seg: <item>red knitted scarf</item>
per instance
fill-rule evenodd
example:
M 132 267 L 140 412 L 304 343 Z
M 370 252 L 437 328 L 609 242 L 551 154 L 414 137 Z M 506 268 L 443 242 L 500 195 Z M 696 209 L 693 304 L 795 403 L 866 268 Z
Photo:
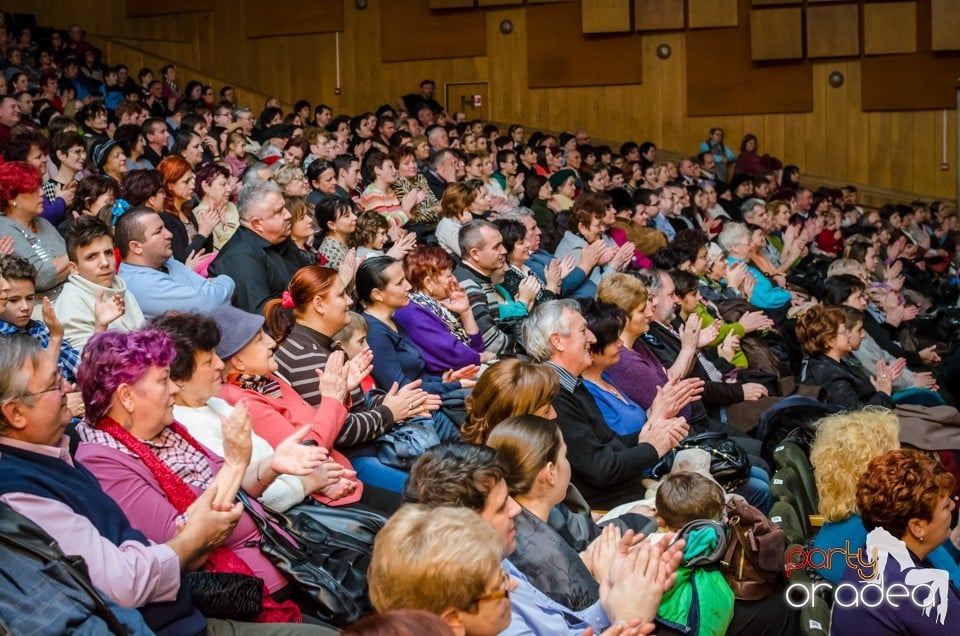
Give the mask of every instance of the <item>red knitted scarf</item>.
M 197 496 L 186 482 L 179 477 L 144 444 L 118 423 L 111 418 L 105 417 L 97 425 L 98 429 L 108 434 L 138 457 L 155 477 L 169 500 L 181 515 L 196 501 Z M 263 623 L 302 622 L 302 616 L 298 606 L 291 601 L 279 603 L 271 598 L 265 586 L 263 592 L 263 610 L 254 621 Z M 210 572 L 243 574 L 249 576 L 256 576 L 251 568 L 229 548 L 222 546 L 211 551 L 203 567 Z M 174 421 L 169 428 L 208 458 L 206 449 L 190 435 L 184 427 Z

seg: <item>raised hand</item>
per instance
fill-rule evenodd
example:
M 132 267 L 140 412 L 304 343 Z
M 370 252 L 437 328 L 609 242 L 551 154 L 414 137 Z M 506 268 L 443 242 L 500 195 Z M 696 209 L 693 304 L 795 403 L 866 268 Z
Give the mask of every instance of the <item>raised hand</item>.
M 750 333 L 767 329 L 772 328 L 775 323 L 761 311 L 747 312 L 742 315 L 738 321 L 744 329 L 745 333 Z
M 329 398 L 344 403 L 349 393 L 348 388 L 350 368 L 346 360 L 346 354 L 342 351 L 334 351 L 329 356 L 324 368 L 315 370 L 318 376 L 319 390 L 323 398 Z
M 740 351 L 740 338 L 732 329 L 721 343 L 718 349 L 720 356 L 731 363 L 736 353 Z
M 95 301 L 94 313 L 95 321 L 95 331 L 103 331 L 114 321 L 123 316 L 125 312 L 125 306 L 124 299 L 122 294 L 112 294 L 109 298 L 105 298 L 106 291 L 101 291 L 98 295 Z
M 516 299 L 530 306 L 535 300 L 540 291 L 541 287 L 539 280 L 533 275 L 529 275 L 520 282 Z
M 699 342 L 702 325 L 699 317 L 692 313 L 683 325 L 680 326 L 679 333 L 682 349 L 691 350 L 695 351 L 699 349 Z
M 305 445 L 300 443 L 309 435 L 311 429 L 310 425 L 306 424 L 297 429 L 294 433 L 277 445 L 271 459 L 271 467 L 274 472 L 281 474 L 288 474 L 301 476 L 308 475 L 326 461 L 329 456 L 327 449 L 317 446 Z
M 401 205 L 404 211 L 408 213 L 425 198 L 425 194 L 422 190 L 415 188 L 408 191 L 401 201 Z
M 468 365 L 456 370 L 450 369 L 442 375 L 443 382 L 454 382 L 466 379 L 472 379 L 476 377 L 480 369 L 478 365 Z
M 564 258 L 560 260 L 560 271 L 561 279 L 565 278 L 576 268 L 576 264 L 574 260 L 573 255 L 568 253 Z
M 605 526 L 600 534 L 588 547 L 589 560 L 585 562 L 593 578 L 599 582 L 609 573 L 611 563 L 618 551 L 622 535 L 620 527 L 612 523 Z
M 648 421 L 641 430 L 638 436 L 638 442 L 650 444 L 657 452 L 660 458 L 673 448 L 689 434 L 689 427 L 684 417 L 678 417 L 665 420 Z
M 552 259 L 546 267 L 544 271 L 544 275 L 546 282 L 546 288 L 550 291 L 556 294 L 559 294 L 561 287 L 563 277 L 561 269 L 561 262 L 557 259 Z
M 701 329 L 698 340 L 698 350 L 706 347 L 716 340 L 719 335 L 720 323 L 719 321 L 714 321 L 708 326 Z M 690 316 L 695 318 L 695 313 Z
M 219 495 L 218 486 L 215 482 L 202 493 L 187 509 L 187 522 L 178 526 L 178 533 L 182 539 L 190 539 L 198 544 L 202 551 L 209 551 L 223 544 L 227 539 L 240 519 L 244 510 L 242 504 L 238 502 L 232 502 L 222 506 L 214 504 Z
M 741 385 L 744 396 L 744 401 L 755 401 L 768 395 L 768 391 L 766 387 L 760 384 L 754 383 L 745 383 Z
M 356 255 L 356 250 L 352 248 L 347 251 L 344 257 L 339 270 L 339 276 L 344 285 L 349 288 L 353 283 L 356 272 L 359 265 Z
M 221 417 L 221 425 L 224 444 L 224 463 L 240 468 L 244 472 L 250 462 L 252 450 L 252 419 L 247 408 L 245 400 L 241 400 L 234 407 L 229 417 Z
M 738 262 L 727 266 L 726 281 L 728 286 L 735 289 L 741 290 L 748 271 L 746 264 L 742 262 Z
M 456 315 L 461 315 L 470 310 L 470 302 L 467 293 L 457 284 L 452 284 L 450 289 L 448 298 L 439 302 L 443 306 Z
M 665 384 L 657 389 L 657 394 L 647 412 L 647 416 L 649 421 L 668 419 L 676 417 L 687 404 L 699 400 L 705 383 L 701 378 L 692 377 L 686 379 L 672 378 Z
M 204 259 L 208 256 L 209 252 L 203 248 L 199 252 L 195 251 L 191 251 L 183 263 L 189 270 L 194 271 L 200 266 Z
M 226 209 L 225 202 L 218 201 L 201 212 L 197 221 L 197 232 L 204 236 L 210 236 L 213 230 L 221 221 Z
M 878 392 L 887 394 L 888 396 L 892 395 L 892 387 L 893 377 L 887 364 L 882 359 L 877 361 L 876 370 L 876 375 L 870 378 L 871 383 Z
M 347 392 L 348 394 L 360 386 L 363 380 L 370 375 L 373 369 L 373 352 L 369 348 L 365 348 L 356 356 L 347 363 Z
M 610 263 L 613 268 L 617 270 L 621 270 L 627 267 L 631 261 L 635 252 L 635 247 L 634 243 L 628 241 L 619 247 Z
M 598 261 L 600 265 L 606 265 L 612 261 L 617 254 L 619 247 L 615 245 L 611 245 L 607 246 L 601 239 L 597 239 L 594 243 L 599 243 L 603 246 L 603 250 L 601 253 Z
M 42 315 L 43 321 L 49 332 L 51 339 L 57 341 L 56 351 L 59 351 L 60 345 L 64 334 L 64 330 L 62 324 L 59 320 L 54 310 L 53 304 L 49 297 L 44 297 L 42 303 Z
M 581 257 L 579 263 L 582 269 L 588 273 L 599 264 L 603 264 L 607 261 L 600 261 L 605 254 L 607 247 L 602 240 L 596 240 L 583 248 L 581 252 Z M 612 259 L 612 252 L 610 256 Z
M 399 240 L 394 242 L 393 246 L 385 254 L 399 260 L 403 260 L 408 253 L 413 250 L 416 245 L 416 234 L 411 232 L 404 232 L 403 236 Z
M 395 382 L 381 404 L 390 410 L 396 421 L 404 420 L 422 413 L 428 406 L 432 406 L 429 394 L 420 389 L 421 381 L 416 380 L 399 389 Z
M 935 344 L 922 349 L 917 352 L 924 364 L 930 366 L 937 364 L 941 361 L 940 357 L 937 353 Z

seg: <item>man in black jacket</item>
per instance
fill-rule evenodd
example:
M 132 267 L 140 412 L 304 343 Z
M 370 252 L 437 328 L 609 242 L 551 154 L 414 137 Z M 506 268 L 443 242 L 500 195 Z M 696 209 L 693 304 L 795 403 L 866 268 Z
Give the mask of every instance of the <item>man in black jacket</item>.
M 286 208 L 279 186 L 271 182 L 263 182 L 246 185 L 238 196 L 237 203 L 240 219 L 240 227 L 224 246 L 210 268 L 210 272 L 216 275 L 227 274 L 237 283 L 232 304 L 250 313 L 261 314 L 267 301 L 280 296 L 293 276 L 299 268 L 311 264 L 301 257 L 295 244 L 289 239 L 291 230 L 291 214 Z
M 645 471 L 654 466 L 662 455 L 679 443 L 687 431 L 666 427 L 650 438 L 650 442 L 629 446 L 608 427 L 593 397 L 580 380 L 580 375 L 592 363 L 589 348 L 596 339 L 589 330 L 576 301 L 567 299 L 547 302 L 536 306 L 523 324 L 523 336 L 528 353 L 535 359 L 548 365 L 557 373 L 562 388 L 552 402 L 568 449 L 567 453 L 572 470 L 572 480 L 593 508 L 604 509 L 642 498 L 645 490 L 641 482 Z

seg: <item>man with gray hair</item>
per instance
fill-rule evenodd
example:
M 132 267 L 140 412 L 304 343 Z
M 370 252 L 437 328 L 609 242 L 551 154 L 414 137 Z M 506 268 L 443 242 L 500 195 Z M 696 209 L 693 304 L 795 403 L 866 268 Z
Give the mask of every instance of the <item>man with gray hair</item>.
M 483 336 L 485 350 L 499 355 L 512 352 L 515 346 L 515 340 L 512 334 L 504 329 L 499 318 L 499 299 L 491 277 L 499 270 L 502 274 L 505 263 L 506 251 L 498 228 L 488 221 L 478 219 L 468 223 L 460 229 L 459 239 L 462 261 L 454 271 L 454 275 L 467 293 L 473 315 Z
M 426 177 L 428 185 L 438 201 L 442 199 L 443 194 L 449 184 L 457 180 L 457 155 L 451 149 L 443 149 L 433 154 L 430 161 L 430 166 L 426 173 Z
M 567 447 L 567 457 L 571 465 L 573 482 L 594 509 L 608 509 L 643 497 L 645 490 L 642 481 L 644 472 L 655 465 L 661 456 L 685 437 L 688 431 L 686 422 L 669 420 L 648 423 L 639 443 L 629 446 L 607 424 L 594 398 L 581 381 L 580 376 L 592 363 L 590 347 L 597 341 L 580 310 L 578 302 L 570 299 L 545 302 L 535 307 L 523 323 L 522 334 L 527 351 L 536 361 L 544 363 L 556 372 L 561 388 L 552 403 Z
M 272 182 L 255 182 L 244 186 L 237 198 L 240 226 L 232 237 L 224 246 L 210 267 L 212 273 L 230 275 L 237 283 L 233 304 L 237 307 L 251 313 L 262 314 L 263 307 L 270 299 L 279 298 L 298 268 L 312 264 L 301 256 L 295 244 L 290 240 L 291 224 L 291 214 L 287 209 L 279 186 Z

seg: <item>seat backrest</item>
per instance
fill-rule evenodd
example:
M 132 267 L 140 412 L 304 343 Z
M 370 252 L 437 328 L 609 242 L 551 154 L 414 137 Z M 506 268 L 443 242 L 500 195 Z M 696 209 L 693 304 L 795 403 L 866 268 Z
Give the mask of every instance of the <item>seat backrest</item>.
M 790 467 L 785 467 L 777 470 L 772 477 L 770 487 L 772 496 L 774 501 L 781 500 L 794 501 L 801 518 L 806 519 L 815 512 L 813 504 L 809 499 L 802 482 L 796 470 Z
M 789 467 L 795 470 L 803 485 L 804 490 L 807 496 L 807 500 L 811 503 L 814 515 L 819 509 L 819 501 L 813 469 L 806 450 L 795 442 L 786 440 L 774 449 L 774 464 L 776 469 Z
M 786 536 L 788 544 L 804 544 L 809 536 L 807 530 L 807 524 L 800 519 L 797 509 L 789 501 L 779 500 L 774 502 L 770 510 L 769 515 L 770 520 L 780 526 L 783 530 Z

